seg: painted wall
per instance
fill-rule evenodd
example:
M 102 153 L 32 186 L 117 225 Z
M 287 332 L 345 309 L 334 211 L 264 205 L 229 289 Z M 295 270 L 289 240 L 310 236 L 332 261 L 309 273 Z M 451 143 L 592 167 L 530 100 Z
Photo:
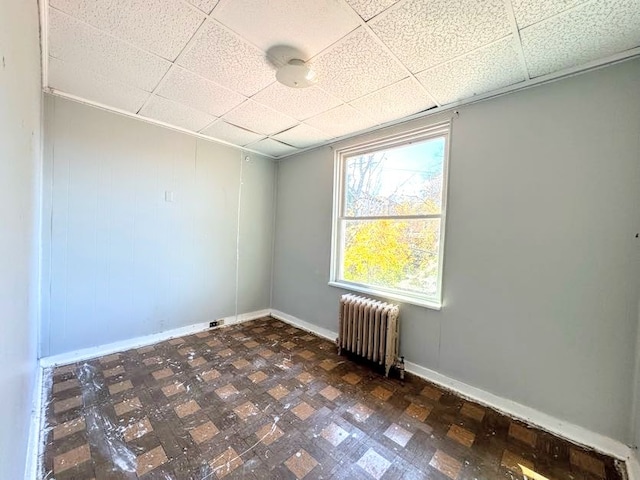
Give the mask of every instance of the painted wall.
M 453 378 L 619 440 L 631 440 L 630 422 L 635 341 L 638 318 L 639 267 L 640 195 L 640 61 L 637 60 L 462 108 L 453 125 L 450 164 L 449 203 L 444 274 L 444 306 L 441 312 L 403 304 L 401 350 L 408 360 Z M 333 150 L 327 146 L 279 162 L 273 296 L 271 307 L 336 332 L 337 328 L 337 304 L 343 290 L 328 286 L 332 204 Z M 415 126 L 441 120 L 443 116 L 411 123 Z
M 46 356 L 155 333 L 269 307 L 272 246 L 273 193 L 276 168 L 271 160 L 252 154 L 248 162 L 239 149 L 222 145 L 59 98 L 47 96 L 45 113 L 44 204 L 44 278 L 42 355 Z M 166 202 L 166 191 L 173 192 L 174 202 Z
M 24 474 L 36 370 L 38 253 L 36 225 L 39 214 L 39 188 L 41 165 L 40 127 L 41 109 L 39 42 L 37 1 L 24 2 L 0 2 L 0 365 L 0 387 L 0 479 L 22 479 Z

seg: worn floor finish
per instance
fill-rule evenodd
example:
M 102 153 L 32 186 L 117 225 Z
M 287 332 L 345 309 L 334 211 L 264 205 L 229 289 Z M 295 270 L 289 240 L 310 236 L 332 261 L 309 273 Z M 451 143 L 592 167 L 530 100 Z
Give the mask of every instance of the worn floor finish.
M 430 479 L 523 478 L 523 467 L 551 479 L 621 479 L 613 460 L 580 448 L 463 399 L 413 377 L 404 382 L 388 380 L 367 368 L 337 355 L 334 344 L 271 318 L 265 318 L 55 369 L 51 397 L 46 408 L 47 424 L 43 479 L 207 479 L 226 478 L 261 479 L 329 478 L 344 479 Z

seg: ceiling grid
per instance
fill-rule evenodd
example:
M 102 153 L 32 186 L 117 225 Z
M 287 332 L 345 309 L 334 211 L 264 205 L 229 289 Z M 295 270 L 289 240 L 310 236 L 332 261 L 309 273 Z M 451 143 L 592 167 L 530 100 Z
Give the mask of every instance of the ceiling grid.
M 516 44 L 517 51 L 518 57 L 522 66 L 526 81 L 531 79 L 531 78 L 522 46 L 522 43 L 518 26 L 513 7 L 511 0 L 504 0 L 507 13 L 511 27 L 512 34 Z
M 421 84 L 417 80 L 414 74 L 406 67 L 380 38 L 375 33 L 369 25 L 363 18 L 358 15 L 362 26 L 380 45 L 396 62 L 405 72 L 407 75 L 415 80 L 417 84 L 421 86 L 425 93 L 429 98 L 436 106 L 440 106 L 434 96 L 430 94 L 428 90 Z M 347 3 L 347 0 L 341 0 L 346 3 Z M 406 0 L 401 0 L 400 4 Z
M 364 131 L 530 85 L 640 54 L 640 0 L 373 0 L 319 0 L 309 3 L 291 0 L 41 0 L 43 87 L 46 91 L 267 155 L 279 158 Z M 317 74 L 318 83 L 306 89 L 291 89 L 275 81 L 275 70 L 293 57 L 307 61 Z
M 185 51 L 190 47 L 204 27 L 207 20 L 204 18 L 201 23 L 198 27 L 196 31 L 185 45 L 172 63 L 172 65 L 162 77 L 153 90 L 145 103 L 136 113 L 140 114 L 140 112 L 149 102 L 161 87 L 167 77 L 175 64 Z

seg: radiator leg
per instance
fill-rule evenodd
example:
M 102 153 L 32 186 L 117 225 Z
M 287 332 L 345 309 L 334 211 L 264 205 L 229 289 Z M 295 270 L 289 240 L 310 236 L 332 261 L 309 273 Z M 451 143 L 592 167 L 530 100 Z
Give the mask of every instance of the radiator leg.
M 340 340 L 339 338 L 336 338 L 336 344 L 338 351 L 338 355 L 341 355 L 341 349 L 342 351 L 341 347 Z
M 400 362 L 398 363 L 398 367 L 400 375 L 400 379 L 403 380 L 404 380 L 405 376 L 405 365 L 404 358 L 402 355 L 400 358 Z

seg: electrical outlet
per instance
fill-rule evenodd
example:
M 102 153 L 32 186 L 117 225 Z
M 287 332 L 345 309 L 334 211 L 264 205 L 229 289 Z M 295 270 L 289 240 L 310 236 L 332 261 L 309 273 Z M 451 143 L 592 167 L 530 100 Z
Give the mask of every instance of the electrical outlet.
M 212 328 L 220 326 L 224 324 L 224 319 L 220 319 L 215 321 L 210 322 L 209 327 L 210 328 Z

